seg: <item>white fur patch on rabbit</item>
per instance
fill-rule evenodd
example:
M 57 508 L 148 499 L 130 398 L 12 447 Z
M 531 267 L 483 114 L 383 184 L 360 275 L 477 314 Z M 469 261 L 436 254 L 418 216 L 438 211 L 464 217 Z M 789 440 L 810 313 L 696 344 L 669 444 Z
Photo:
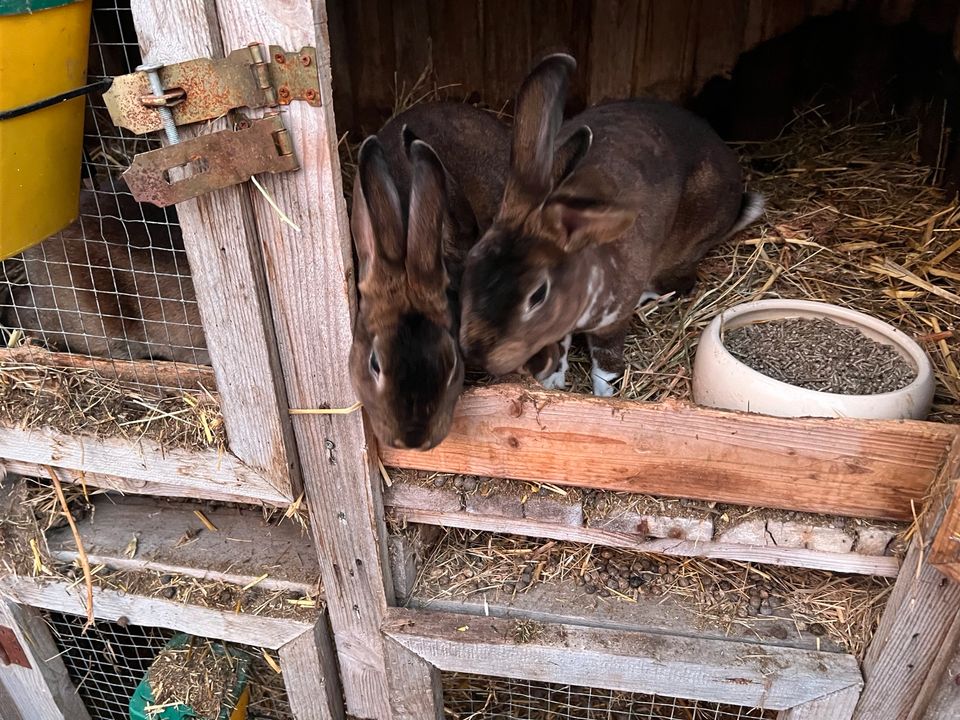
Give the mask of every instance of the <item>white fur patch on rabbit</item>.
M 563 352 L 559 360 L 559 365 L 557 370 L 549 375 L 539 380 L 542 386 L 546 389 L 556 390 L 557 389 L 565 389 L 566 385 L 566 374 L 569 368 L 568 355 L 569 350 L 572 340 L 572 334 L 566 336 L 561 344 Z

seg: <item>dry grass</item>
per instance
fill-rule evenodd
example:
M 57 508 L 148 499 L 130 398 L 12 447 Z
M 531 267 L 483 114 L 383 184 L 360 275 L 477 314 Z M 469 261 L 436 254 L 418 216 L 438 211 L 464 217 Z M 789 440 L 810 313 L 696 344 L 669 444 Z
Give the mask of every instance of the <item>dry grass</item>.
M 797 630 L 825 638 L 848 652 L 862 656 L 881 614 L 893 582 L 887 579 L 811 570 L 696 558 L 679 558 L 600 548 L 590 545 L 460 530 L 447 530 L 425 562 L 414 594 L 425 600 L 464 598 L 479 595 L 506 602 L 536 585 L 574 584 L 581 589 L 585 603 L 593 595 L 615 602 L 659 602 L 659 598 L 671 598 L 688 610 L 701 627 L 730 632 L 735 625 L 754 631 L 770 621 L 789 620 Z
M 915 129 L 904 120 L 830 127 L 812 111 L 803 115 L 775 141 L 740 148 L 750 187 L 768 197 L 766 219 L 707 256 L 700 267 L 700 281 L 691 296 L 638 312 L 626 352 L 628 370 L 621 387 L 621 396 L 641 400 L 659 400 L 669 397 L 689 398 L 692 363 L 701 330 L 721 311 L 739 303 L 773 297 L 798 298 L 829 302 L 863 311 L 892 324 L 922 342 L 936 368 L 937 392 L 931 420 L 956 421 L 960 416 L 960 363 L 954 333 L 960 311 L 960 297 L 952 291 L 960 277 L 960 205 L 931 184 L 936 171 L 917 162 Z M 589 363 L 581 350 L 573 354 L 573 390 L 590 392 Z
M 165 647 L 153 661 L 148 673 L 154 704 L 148 708 L 148 712 L 160 712 L 165 708 L 183 705 L 191 708 L 197 717 L 206 720 L 218 720 L 223 706 L 232 707 L 238 699 L 234 694 L 237 683 L 240 658 L 209 641 L 191 639 L 185 647 Z
M 135 441 L 148 438 L 163 445 L 198 449 L 225 449 L 227 441 L 218 399 L 209 392 L 164 391 L 105 377 L 91 369 L 60 367 L 31 363 L 8 362 L 0 364 L 0 422 L 20 428 L 51 427 L 66 433 L 102 437 L 122 437 Z

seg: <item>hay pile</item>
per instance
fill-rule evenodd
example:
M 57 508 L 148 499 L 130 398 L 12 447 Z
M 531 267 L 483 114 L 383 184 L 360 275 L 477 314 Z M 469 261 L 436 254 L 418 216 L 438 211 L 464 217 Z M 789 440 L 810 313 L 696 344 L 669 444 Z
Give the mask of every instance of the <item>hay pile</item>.
M 160 652 L 151 665 L 148 676 L 154 702 L 147 711 L 158 712 L 165 708 L 183 705 L 192 708 L 198 718 L 205 720 L 219 720 L 222 706 L 230 707 L 238 700 L 233 694 L 237 679 L 237 659 L 228 652 L 217 652 L 210 641 L 191 642 L 185 647 L 166 647 Z
M 680 558 L 595 547 L 590 545 L 453 529 L 447 530 L 423 565 L 414 594 L 422 600 L 454 599 L 481 596 L 493 601 L 507 601 L 537 585 L 571 584 L 580 588 L 585 602 L 593 596 L 611 602 L 635 603 L 669 598 L 688 611 L 701 629 L 715 629 L 727 633 L 735 625 L 755 632 L 767 624 L 781 626 L 786 618 L 797 630 L 822 638 L 855 655 L 862 656 L 881 614 L 893 582 L 887 579 L 822 571 L 697 558 Z
M 135 441 L 148 438 L 164 446 L 224 450 L 227 440 L 218 397 L 206 391 L 174 391 L 106 377 L 91 368 L 54 366 L 40 363 L 12 361 L 0 363 L 0 422 L 23 429 L 51 427 L 66 433 L 104 437 L 120 437 Z

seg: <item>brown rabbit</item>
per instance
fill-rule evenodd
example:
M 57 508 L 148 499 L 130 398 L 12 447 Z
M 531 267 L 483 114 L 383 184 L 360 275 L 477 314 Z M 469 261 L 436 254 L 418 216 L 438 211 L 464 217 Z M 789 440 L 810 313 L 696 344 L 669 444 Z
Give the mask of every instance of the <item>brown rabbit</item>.
M 565 386 L 566 356 L 573 333 L 586 333 L 590 348 L 594 394 L 613 395 L 613 381 L 622 374 L 625 336 L 635 309 L 649 299 L 671 291 L 688 292 L 695 282 L 697 263 L 709 249 L 754 221 L 762 213 L 763 198 L 743 191 L 743 179 L 736 156 L 704 122 L 679 107 L 656 101 L 628 100 L 591 107 L 561 127 L 563 106 L 569 77 L 577 65 L 572 57 L 560 53 L 541 60 L 524 82 L 517 98 L 509 177 L 494 224 L 468 255 L 463 282 L 461 343 L 465 356 L 496 375 L 510 372 L 536 357 L 548 366 L 538 377 L 547 388 Z
M 82 191 L 81 196 L 81 220 L 21 254 L 26 282 L 11 286 L 11 304 L 3 313 L 4 326 L 37 332 L 51 349 L 118 359 L 151 359 L 210 364 L 189 270 L 182 249 L 179 227 L 170 226 L 151 234 L 145 222 L 119 222 L 112 214 L 128 220 L 145 217 L 129 196 Z
M 378 135 L 367 138 L 359 152 L 351 221 L 358 262 L 359 305 L 350 359 L 351 380 L 379 441 L 395 447 L 427 450 L 439 444 L 448 432 L 455 404 L 463 386 L 464 366 L 457 341 L 459 318 L 458 292 L 464 257 L 493 217 L 503 191 L 509 154 L 509 133 L 491 114 L 457 102 L 417 105 L 388 122 Z

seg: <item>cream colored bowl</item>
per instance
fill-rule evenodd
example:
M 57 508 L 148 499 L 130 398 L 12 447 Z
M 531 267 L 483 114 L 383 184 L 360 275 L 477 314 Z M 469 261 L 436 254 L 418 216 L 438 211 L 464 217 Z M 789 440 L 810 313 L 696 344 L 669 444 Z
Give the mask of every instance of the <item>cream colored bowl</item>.
M 880 419 L 925 418 L 930 409 L 934 392 L 934 379 L 930 361 L 920 346 L 901 331 L 869 315 L 830 304 L 800 300 L 764 300 L 738 305 L 719 314 L 703 332 L 695 358 L 692 382 L 693 400 L 699 404 L 717 408 L 752 412 L 785 417 L 843 417 Z M 722 333 L 756 322 L 787 318 L 828 318 L 838 323 L 858 328 L 869 338 L 894 347 L 917 371 L 916 380 L 900 390 L 872 395 L 845 395 L 799 388 L 764 375 L 739 361 L 723 346 Z

